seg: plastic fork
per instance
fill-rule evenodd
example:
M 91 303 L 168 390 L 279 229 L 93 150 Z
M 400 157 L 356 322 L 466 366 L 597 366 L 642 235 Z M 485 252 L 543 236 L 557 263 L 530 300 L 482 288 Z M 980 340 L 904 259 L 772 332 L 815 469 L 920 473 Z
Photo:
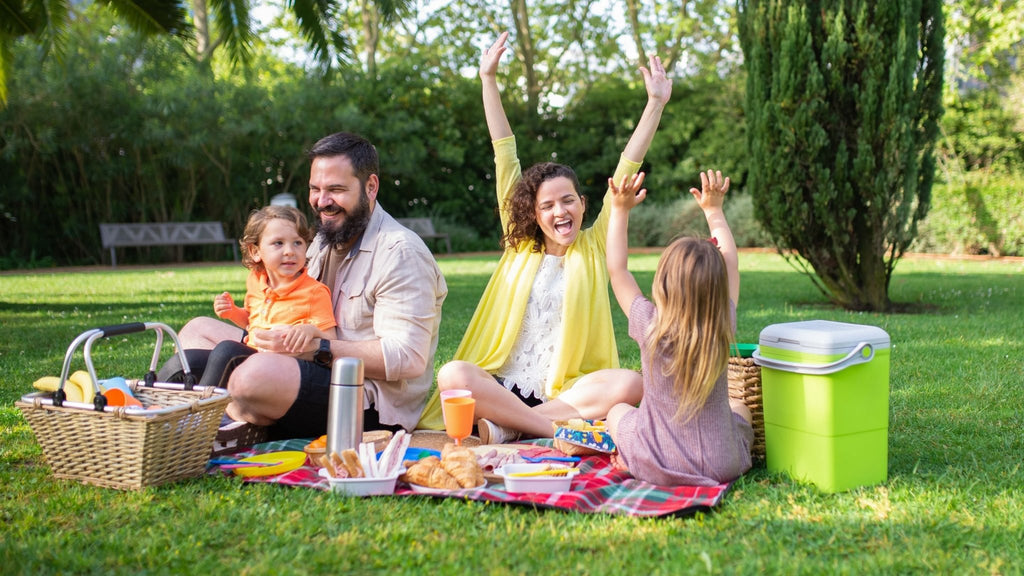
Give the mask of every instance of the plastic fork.
M 580 461 L 580 457 L 568 457 L 546 456 L 533 457 L 525 456 L 521 456 L 526 462 L 535 463 L 546 461 L 567 462 L 571 462 L 575 463 Z

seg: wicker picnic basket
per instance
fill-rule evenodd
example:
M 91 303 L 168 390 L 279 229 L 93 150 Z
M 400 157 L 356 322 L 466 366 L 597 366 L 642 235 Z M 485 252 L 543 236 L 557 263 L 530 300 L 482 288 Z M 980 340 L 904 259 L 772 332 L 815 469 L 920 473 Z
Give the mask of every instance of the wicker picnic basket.
M 165 324 L 148 322 L 119 325 L 88 330 L 73 341 L 66 354 L 59 389 L 55 392 L 38 392 L 27 394 L 15 403 L 25 417 L 55 477 L 120 489 L 139 489 L 203 475 L 222 416 L 230 398 L 225 389 L 194 386 L 194 380 L 176 334 Z M 157 342 L 150 368 L 143 380 L 128 380 L 132 393 L 142 403 L 142 407 L 107 406 L 105 397 L 101 394 L 91 357 L 91 346 L 96 339 L 154 329 Z M 96 398 L 92 404 L 68 402 L 64 390 L 75 349 L 83 343 L 85 362 L 93 384 Z M 157 383 L 155 375 L 164 333 L 169 334 L 174 342 L 186 376 L 186 383 Z
M 728 366 L 728 381 L 730 397 L 742 400 L 750 410 L 754 434 L 754 438 L 751 448 L 752 459 L 756 462 L 763 462 L 765 457 L 764 417 L 763 413 L 761 375 L 761 368 L 754 363 L 753 358 L 737 356 L 730 356 Z

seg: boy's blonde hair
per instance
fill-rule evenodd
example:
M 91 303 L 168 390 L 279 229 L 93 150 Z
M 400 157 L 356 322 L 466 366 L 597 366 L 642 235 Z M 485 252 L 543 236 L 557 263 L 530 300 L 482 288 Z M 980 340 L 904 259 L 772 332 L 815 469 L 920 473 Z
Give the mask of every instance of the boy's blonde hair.
M 308 244 L 312 241 L 314 233 L 303 213 L 296 208 L 289 206 L 271 205 L 251 212 L 239 243 L 242 253 L 242 262 L 248 268 L 255 270 L 264 270 L 264 263 L 254 261 L 252 257 L 252 249 L 258 245 L 268 222 L 274 219 L 282 219 L 294 223 L 298 234 Z
M 652 355 L 663 354 L 666 359 L 664 375 L 673 379 L 673 388 L 680 401 L 674 418 L 682 418 L 683 423 L 689 421 L 705 403 L 717 380 L 726 368 L 733 335 L 729 298 L 728 274 L 724 257 L 711 241 L 695 238 L 680 238 L 669 244 L 658 262 L 652 289 L 652 299 L 658 311 L 646 337 L 647 348 Z

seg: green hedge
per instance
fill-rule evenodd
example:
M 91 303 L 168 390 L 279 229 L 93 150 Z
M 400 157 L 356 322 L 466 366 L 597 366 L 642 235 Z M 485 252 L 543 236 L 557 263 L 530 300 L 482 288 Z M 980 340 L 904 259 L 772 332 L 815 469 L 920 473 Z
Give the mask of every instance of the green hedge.
M 986 171 L 967 172 L 955 182 L 937 184 L 933 187 L 931 207 L 927 217 L 920 225 L 918 237 L 910 249 L 915 251 L 956 254 L 985 254 L 1007 256 L 1024 256 L 1024 186 L 1021 178 L 1008 175 L 994 175 Z

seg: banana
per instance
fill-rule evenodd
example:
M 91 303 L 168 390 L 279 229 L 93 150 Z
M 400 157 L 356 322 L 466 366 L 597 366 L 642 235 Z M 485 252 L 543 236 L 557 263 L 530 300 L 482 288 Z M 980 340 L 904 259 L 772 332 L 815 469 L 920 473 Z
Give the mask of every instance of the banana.
M 83 402 L 83 391 L 78 383 L 68 378 L 65 382 L 63 390 L 64 390 L 67 401 L 74 402 Z
M 89 373 L 83 370 L 76 370 L 69 378 L 69 382 L 73 382 L 79 387 L 81 398 L 80 402 L 89 403 L 93 402 L 95 391 Z
M 85 370 L 78 370 L 69 376 L 64 386 L 67 401 L 75 402 L 92 403 L 95 393 L 90 376 Z M 33 387 L 41 391 L 54 392 L 57 390 L 60 384 L 60 377 L 52 376 L 42 376 L 33 383 Z
M 42 376 L 33 383 L 33 387 L 39 390 L 49 392 L 54 392 L 58 389 L 60 382 L 60 378 L 55 376 Z

